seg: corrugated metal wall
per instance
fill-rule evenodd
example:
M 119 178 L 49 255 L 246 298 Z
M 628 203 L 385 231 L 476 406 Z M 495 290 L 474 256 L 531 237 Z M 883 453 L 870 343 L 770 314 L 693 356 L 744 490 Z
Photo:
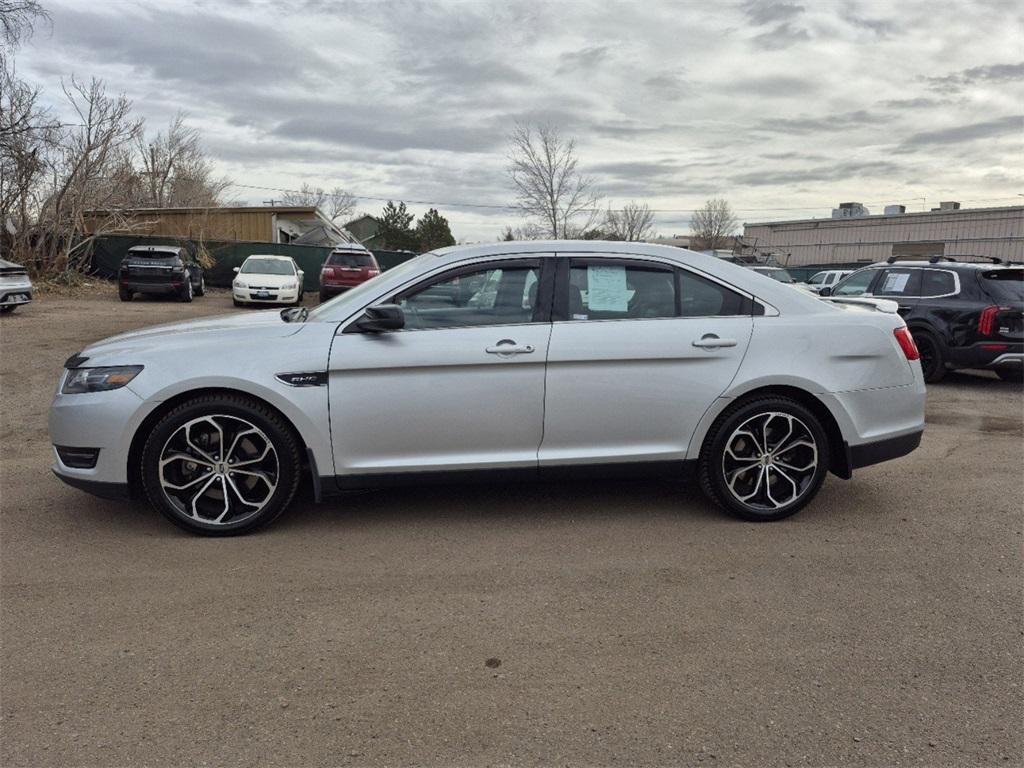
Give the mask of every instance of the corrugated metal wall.
M 777 253 L 782 261 L 795 266 L 807 264 L 882 260 L 894 254 L 893 245 L 914 243 L 913 247 L 896 249 L 900 252 L 942 253 L 946 255 L 973 254 L 1024 262 L 1024 207 L 991 209 L 971 209 L 952 212 L 934 212 L 835 220 L 831 219 L 749 224 L 744 227 L 744 240 L 760 249 Z

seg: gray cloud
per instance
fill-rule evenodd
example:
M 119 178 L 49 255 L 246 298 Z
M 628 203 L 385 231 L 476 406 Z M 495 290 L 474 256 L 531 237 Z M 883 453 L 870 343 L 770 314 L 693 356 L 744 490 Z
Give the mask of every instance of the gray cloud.
M 864 110 L 837 114 L 831 114 L 819 117 L 777 118 L 769 118 L 759 122 L 753 129 L 759 131 L 797 135 L 815 133 L 840 131 L 867 125 L 872 125 L 882 121 L 882 117 Z
M 786 22 L 769 31 L 756 35 L 752 41 L 766 50 L 781 50 L 811 39 L 809 32 L 805 29 L 796 27 L 788 22 Z
M 793 183 L 814 181 L 818 182 L 831 181 L 847 182 L 851 178 L 874 177 L 890 177 L 903 171 L 903 165 L 890 161 L 873 161 L 871 162 L 846 162 L 804 169 L 780 170 L 766 170 L 733 175 L 730 180 L 737 184 L 757 186 L 787 185 Z
M 921 78 L 932 87 L 941 89 L 960 88 L 982 83 L 1000 83 L 1024 80 L 1024 62 L 1009 64 L 996 64 L 977 66 L 943 76 L 925 77 Z
M 760 25 L 788 21 L 802 14 L 805 10 L 804 6 L 792 3 L 780 2 L 772 0 L 750 0 L 741 6 L 742 10 L 753 24 Z
M 589 46 L 576 51 L 565 52 L 559 56 L 559 65 L 556 72 L 563 74 L 579 69 L 589 73 L 609 58 L 610 49 L 606 46 Z
M 956 144 L 1007 135 L 1016 134 L 1019 138 L 1024 135 L 1024 115 L 1018 115 L 931 131 L 920 132 L 910 136 L 903 143 L 903 147 L 918 147 L 930 145 L 937 145 Z

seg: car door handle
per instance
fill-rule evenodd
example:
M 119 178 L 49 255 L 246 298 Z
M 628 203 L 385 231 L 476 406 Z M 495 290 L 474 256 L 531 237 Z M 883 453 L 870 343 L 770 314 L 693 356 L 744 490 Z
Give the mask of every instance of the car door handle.
M 490 346 L 485 349 L 486 353 L 504 356 L 508 356 L 533 353 L 536 349 L 531 345 L 519 345 L 514 340 L 508 339 L 502 339 L 493 346 Z
M 698 348 L 711 349 L 737 346 L 737 341 L 734 339 L 722 339 L 712 334 L 708 334 L 699 339 L 692 342 L 693 346 Z

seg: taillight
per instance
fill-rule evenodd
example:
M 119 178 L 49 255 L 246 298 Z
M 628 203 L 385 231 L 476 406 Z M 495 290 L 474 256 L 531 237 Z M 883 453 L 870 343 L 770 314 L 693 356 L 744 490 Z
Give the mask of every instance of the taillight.
M 321 276 L 334 276 L 334 271 L 333 267 L 328 266 L 324 266 L 321 272 Z
M 366 272 L 368 277 L 374 277 L 380 275 L 380 269 L 368 268 Z
M 904 326 L 894 330 L 894 334 L 897 341 L 905 356 L 908 361 L 918 360 L 920 356 L 918 349 L 908 328 Z
M 980 336 L 991 336 L 995 326 L 995 319 L 1000 307 L 996 305 L 985 306 L 979 314 L 977 329 Z

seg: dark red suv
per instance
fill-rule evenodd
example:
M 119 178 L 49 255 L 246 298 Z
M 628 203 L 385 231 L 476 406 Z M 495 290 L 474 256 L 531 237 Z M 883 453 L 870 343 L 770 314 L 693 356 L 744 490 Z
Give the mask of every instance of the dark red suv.
M 356 286 L 380 274 L 380 268 L 372 253 L 362 248 L 342 248 L 334 249 L 323 265 L 320 277 L 320 302 L 324 301 L 330 297 Z

